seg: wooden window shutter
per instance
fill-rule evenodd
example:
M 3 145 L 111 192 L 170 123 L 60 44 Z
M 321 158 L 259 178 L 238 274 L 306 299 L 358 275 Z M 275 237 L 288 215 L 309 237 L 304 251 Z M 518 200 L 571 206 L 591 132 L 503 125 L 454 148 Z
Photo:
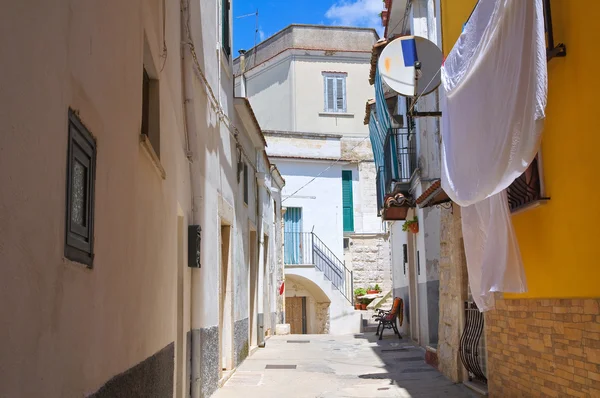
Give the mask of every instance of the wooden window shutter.
M 352 171 L 344 170 L 342 173 L 342 189 L 343 211 L 343 228 L 344 232 L 354 232 L 353 205 L 352 177 Z
M 222 0 L 222 47 L 228 58 L 231 52 L 230 41 L 230 22 L 229 18 L 230 10 L 230 0 Z
M 330 77 L 326 77 L 325 80 L 325 111 L 329 112 L 333 112 L 335 111 L 334 94 L 334 78 Z
M 336 111 L 339 112 L 345 112 L 345 98 L 344 87 L 345 85 L 344 78 L 339 77 L 337 78 L 336 79 Z

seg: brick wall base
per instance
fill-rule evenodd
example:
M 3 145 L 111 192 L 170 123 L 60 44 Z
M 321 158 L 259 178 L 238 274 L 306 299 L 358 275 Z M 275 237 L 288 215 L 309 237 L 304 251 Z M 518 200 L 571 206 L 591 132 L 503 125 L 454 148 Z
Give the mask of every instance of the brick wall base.
M 517 300 L 498 300 L 496 309 L 487 313 L 485 327 L 488 356 L 488 385 L 490 397 L 566 397 L 600 397 L 600 299 L 519 299 Z

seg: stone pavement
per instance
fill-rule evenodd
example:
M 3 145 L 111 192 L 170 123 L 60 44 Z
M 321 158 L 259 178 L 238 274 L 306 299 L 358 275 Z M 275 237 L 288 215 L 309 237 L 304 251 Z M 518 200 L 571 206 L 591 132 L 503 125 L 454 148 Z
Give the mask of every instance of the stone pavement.
M 382 341 L 377 341 L 373 333 L 343 336 L 321 335 L 302 335 L 274 336 L 267 341 L 266 346 L 247 358 L 225 385 L 212 396 L 216 398 L 242 397 L 246 398 L 293 397 L 327 398 L 340 397 L 415 397 L 472 398 L 481 397 L 462 385 L 454 384 L 435 369 L 424 362 L 424 351 L 407 339 L 399 340 L 387 330 Z M 289 369 L 275 369 L 282 366 Z

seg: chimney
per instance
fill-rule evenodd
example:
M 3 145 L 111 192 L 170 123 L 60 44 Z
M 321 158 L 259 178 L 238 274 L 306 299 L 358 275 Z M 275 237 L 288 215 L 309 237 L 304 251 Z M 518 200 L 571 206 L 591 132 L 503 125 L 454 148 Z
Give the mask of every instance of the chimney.
M 246 84 L 246 79 L 245 75 L 246 67 L 246 60 L 245 53 L 246 55 L 246 50 L 241 49 L 240 51 L 239 49 L 240 59 L 240 96 L 245 98 L 247 97 Z

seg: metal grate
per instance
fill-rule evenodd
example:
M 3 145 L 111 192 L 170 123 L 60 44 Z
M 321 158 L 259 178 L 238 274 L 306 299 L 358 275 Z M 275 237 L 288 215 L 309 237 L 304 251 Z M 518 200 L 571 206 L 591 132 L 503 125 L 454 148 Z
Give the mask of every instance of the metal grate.
M 523 174 L 516 179 L 514 181 L 507 189 L 507 194 L 509 206 L 512 213 L 532 203 L 543 199 L 541 189 L 541 182 L 538 157 L 537 156 Z
M 393 183 L 409 183 L 413 173 L 417 167 L 416 138 L 416 134 L 409 128 L 392 128 L 388 130 L 384 147 L 384 172 L 386 193 L 391 193 L 393 190 Z
M 310 343 L 310 341 L 308 340 L 288 340 L 287 343 Z
M 485 350 L 480 345 L 484 327 L 484 317 L 474 302 L 468 301 L 465 304 L 465 326 L 460 340 L 459 353 L 461 361 L 469 373 L 469 379 L 477 379 L 487 384 L 487 379 L 485 373 L 485 358 L 479 354 L 481 353 L 485 354 Z
M 297 365 L 274 365 L 270 364 L 265 366 L 265 369 L 277 369 L 284 370 L 288 369 L 291 370 L 295 370 L 297 367 Z

